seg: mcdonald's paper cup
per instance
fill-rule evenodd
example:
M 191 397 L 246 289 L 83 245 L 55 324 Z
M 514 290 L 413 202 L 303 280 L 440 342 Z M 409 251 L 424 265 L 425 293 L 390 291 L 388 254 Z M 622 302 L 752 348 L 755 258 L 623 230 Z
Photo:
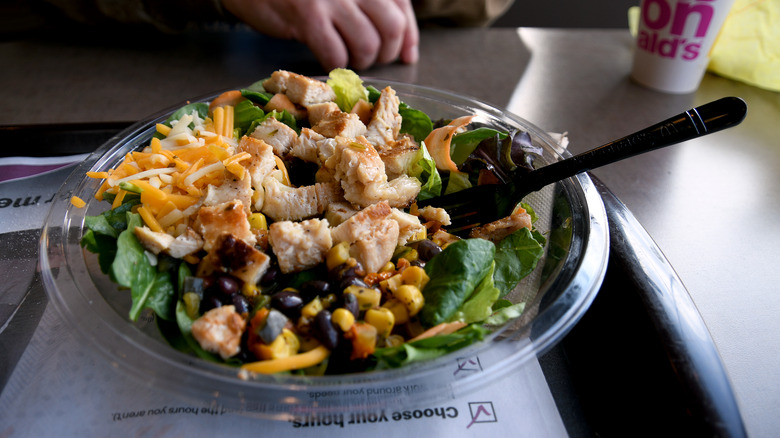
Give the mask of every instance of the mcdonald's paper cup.
M 734 0 L 642 0 L 631 76 L 637 83 L 663 92 L 683 94 L 695 91 L 700 83 L 708 64 L 710 51 L 727 16 Z

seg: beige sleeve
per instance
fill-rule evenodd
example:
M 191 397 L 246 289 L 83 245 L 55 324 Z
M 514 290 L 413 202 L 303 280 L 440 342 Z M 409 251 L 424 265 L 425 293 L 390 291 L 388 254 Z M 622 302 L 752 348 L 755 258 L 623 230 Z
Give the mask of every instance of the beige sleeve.
M 469 27 L 488 26 L 507 11 L 512 4 L 514 0 L 411 0 L 418 20 L 423 24 L 431 24 L 447 26 L 462 26 Z

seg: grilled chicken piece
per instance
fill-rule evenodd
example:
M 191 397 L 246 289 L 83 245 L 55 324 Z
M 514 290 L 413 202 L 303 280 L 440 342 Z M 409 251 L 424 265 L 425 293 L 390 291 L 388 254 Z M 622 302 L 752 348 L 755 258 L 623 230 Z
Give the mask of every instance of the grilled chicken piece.
M 245 135 L 240 141 L 238 147 L 238 152 L 247 152 L 252 156 L 251 160 L 245 165 L 251 177 L 251 184 L 255 191 L 253 198 L 254 204 L 254 209 L 258 211 L 262 209 L 264 198 L 264 190 L 262 185 L 264 178 L 274 170 L 277 164 L 272 147 L 262 140 L 256 139 Z
M 384 164 L 376 150 L 363 136 L 353 139 L 338 137 L 334 155 L 328 159 L 323 167 L 332 172 L 335 179 L 339 181 L 344 192 L 344 198 L 351 203 L 364 207 L 384 200 L 388 201 L 391 207 L 403 208 L 411 204 L 419 192 L 421 186 L 419 180 L 403 175 L 393 180 L 388 182 Z
M 331 226 L 334 227 L 339 225 L 358 212 L 359 210 L 355 209 L 349 202 L 333 202 L 328 205 L 326 209 L 325 216 Z
M 418 217 L 404 212 L 398 209 L 394 208 L 390 217 L 399 224 L 399 236 L 397 244 L 398 246 L 402 246 L 411 241 L 418 240 L 424 237 L 426 230 L 425 226 L 421 224 Z
M 320 166 L 335 152 L 335 140 L 324 136 L 309 128 L 302 128 L 301 133 L 293 144 L 290 151 L 290 155 L 305 161 L 315 163 Z
M 402 122 L 402 118 L 398 110 L 400 102 L 394 90 L 390 87 L 386 87 L 382 91 L 380 96 L 374 105 L 371 120 L 368 125 L 365 136 L 369 142 L 376 146 L 386 145 L 396 140 L 399 134 Z
M 324 82 L 309 78 L 305 76 L 287 71 L 279 70 L 272 73 L 271 77 L 262 83 L 266 91 L 273 93 L 283 93 L 287 95 L 292 102 L 303 106 L 307 106 L 318 103 L 333 101 L 336 96 L 332 89 Z
M 445 209 L 440 208 L 431 206 L 427 206 L 419 210 L 419 215 L 426 221 L 436 221 L 445 226 L 450 225 L 451 223 L 451 219 L 448 213 Z
M 412 137 L 403 135 L 399 139 L 392 141 L 388 144 L 377 148 L 380 157 L 385 165 L 385 172 L 390 180 L 406 174 L 407 172 L 420 157 L 419 150 L 419 146 Z
M 341 200 L 341 190 L 337 183 L 317 183 L 313 185 L 295 188 L 284 185 L 277 179 L 272 176 L 267 176 L 263 183 L 265 197 L 262 212 L 275 221 L 286 220 L 299 220 L 322 214 L 329 203 Z
M 207 188 L 206 195 L 203 201 L 203 206 L 213 206 L 234 200 L 240 201 L 247 214 L 251 214 L 252 197 L 253 195 L 250 173 L 246 173 L 243 179 L 239 179 L 232 175 L 225 172 L 229 178 L 225 178 L 224 182 L 219 186 L 215 186 L 210 184 Z
M 328 114 L 332 112 L 337 112 L 341 110 L 335 102 L 324 102 L 307 106 L 308 118 L 310 126 L 314 126 Z
M 470 233 L 470 237 L 475 238 L 482 238 L 497 243 L 514 232 L 522 228 L 527 228 L 531 229 L 532 225 L 531 217 L 523 208 L 518 208 L 518 211 L 511 215 L 493 222 L 472 229 Z
M 229 274 L 248 284 L 257 284 L 270 265 L 270 256 L 228 233 L 224 233 L 218 237 L 211 251 L 201 261 L 198 267 L 198 276 L 206 276 L 216 272 L 224 274 Z
M 187 228 L 185 232 L 176 237 L 167 249 L 168 254 L 176 258 L 182 258 L 188 255 L 193 254 L 199 251 L 203 248 L 204 241 L 193 229 Z
M 313 130 L 322 135 L 329 138 L 334 138 L 338 136 L 352 138 L 362 135 L 366 132 L 366 127 L 360 120 L 358 114 L 347 113 L 340 111 L 334 111 L 324 115 L 322 119 L 315 125 L 313 125 Z
M 203 246 L 203 241 L 198 234 L 189 228 L 183 233 L 175 238 L 167 233 L 157 232 L 153 231 L 146 226 L 134 228 L 134 233 L 143 247 L 154 254 L 158 254 L 162 252 L 166 253 L 176 258 L 181 258 L 199 251 Z
M 223 359 L 227 359 L 239 353 L 240 351 L 240 343 L 242 335 L 246 326 L 246 321 L 241 315 L 237 313 L 234 305 L 228 305 L 211 309 L 192 323 L 192 335 L 204 350 L 214 353 L 218 353 Z
M 256 240 L 255 235 L 251 232 L 247 215 L 240 201 L 235 200 L 209 207 L 205 206 L 199 209 L 196 221 L 196 228 L 204 240 L 203 248 L 207 251 L 211 251 L 222 234 L 231 234 L 251 246 L 255 246 Z
M 282 221 L 272 223 L 269 228 L 269 241 L 278 262 L 281 272 L 286 273 L 297 272 L 311 268 L 323 262 L 326 254 L 332 245 L 332 240 L 328 221 L 323 219 L 312 219 L 300 222 Z
M 285 124 L 277 120 L 273 117 L 268 117 L 262 123 L 261 122 L 249 136 L 261 140 L 272 146 L 275 155 L 283 158 L 289 151 L 293 143 L 297 137 L 297 132 Z
M 393 210 L 387 202 L 383 201 L 372 205 L 355 214 L 339 225 L 331 230 L 334 245 L 346 241 L 350 246 L 349 251 L 351 256 L 360 261 L 367 273 L 377 272 L 391 259 L 397 244 L 399 235 L 399 223 L 391 218 Z

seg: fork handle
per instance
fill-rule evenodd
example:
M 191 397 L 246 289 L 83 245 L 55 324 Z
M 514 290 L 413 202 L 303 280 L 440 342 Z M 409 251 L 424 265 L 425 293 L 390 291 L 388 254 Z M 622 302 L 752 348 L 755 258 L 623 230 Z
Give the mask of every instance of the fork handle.
M 740 97 L 726 97 L 689 110 L 649 127 L 591 150 L 540 168 L 525 176 L 534 175 L 531 182 L 522 177 L 523 190 L 535 191 L 546 185 L 613 162 L 712 133 L 738 125 L 746 117 L 747 105 Z

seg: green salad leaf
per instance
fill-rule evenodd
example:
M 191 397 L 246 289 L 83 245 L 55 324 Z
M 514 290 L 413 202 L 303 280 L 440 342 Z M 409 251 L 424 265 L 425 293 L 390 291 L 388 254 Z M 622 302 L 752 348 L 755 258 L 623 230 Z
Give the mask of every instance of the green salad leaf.
M 463 164 L 466 160 L 482 141 L 486 139 L 498 136 L 499 139 L 504 139 L 509 135 L 505 132 L 501 132 L 494 129 L 482 127 L 453 135 L 450 148 L 450 154 L 451 158 L 455 164 L 459 165 Z
M 401 102 L 399 106 L 399 113 L 402 118 L 402 124 L 399 132 L 403 134 L 410 134 L 419 144 L 426 139 L 433 129 L 433 124 L 429 116 L 425 113 L 419 110 L 413 108 L 406 104 Z
M 448 321 L 469 297 L 492 268 L 496 248 L 492 242 L 482 239 L 465 239 L 450 244 L 440 253 L 434 257 L 426 264 L 424 269 L 430 280 L 423 291 L 425 304 L 419 314 L 421 322 L 427 326 L 434 326 L 440 323 Z
M 242 96 L 249 100 L 262 106 L 265 106 L 270 100 L 273 96 L 273 94 L 266 91 L 263 85 L 266 79 L 263 79 L 252 84 L 248 87 L 240 90 Z
M 496 263 L 494 262 L 488 272 L 476 288 L 472 294 L 463 304 L 460 308 L 450 319 L 451 322 L 457 320 L 469 323 L 481 322 L 490 316 L 493 312 L 493 305 L 499 297 L 500 291 L 494 284 L 494 272 Z
M 443 183 L 434 161 L 424 144 L 422 144 L 418 152 L 418 158 L 414 166 L 412 166 L 408 173 L 409 175 L 417 178 L 422 184 L 421 189 L 417 197 L 418 200 L 423 200 L 433 198 L 441 195 L 442 187 Z
M 260 108 L 255 105 L 249 100 L 243 100 L 236 105 L 234 109 L 234 126 L 238 128 L 241 135 L 252 131 L 249 131 L 250 126 L 257 120 L 264 120 L 265 112 Z
M 500 291 L 500 297 L 507 295 L 520 281 L 533 271 L 544 253 L 545 238 L 537 232 L 533 232 L 527 228 L 522 228 L 507 236 L 496 245 L 496 253 L 495 257 L 496 267 L 493 277 L 495 285 Z
M 433 359 L 447 354 L 482 340 L 490 331 L 478 324 L 471 324 L 452 334 L 435 336 L 403 344 L 398 346 L 378 349 L 374 352 L 374 356 L 377 360 L 377 368 L 380 369 L 401 367 L 413 362 Z
M 152 309 L 160 317 L 167 320 L 173 320 L 173 301 L 176 297 L 170 274 L 166 271 L 160 272 L 152 265 L 143 248 L 134 233 L 135 227 L 144 225 L 139 215 L 134 213 L 127 213 L 128 221 L 127 229 L 120 233 L 117 239 L 117 246 L 116 255 L 111 266 L 112 276 L 119 285 L 130 288 L 133 302 L 129 314 L 131 320 L 136 321 L 142 310 L 147 307 Z
M 329 78 L 326 82 L 333 90 L 336 95 L 335 102 L 343 112 L 350 112 L 356 103 L 361 99 L 366 100 L 369 98 L 368 91 L 363 85 L 363 80 L 352 70 L 341 68 L 333 69 L 329 74 Z

